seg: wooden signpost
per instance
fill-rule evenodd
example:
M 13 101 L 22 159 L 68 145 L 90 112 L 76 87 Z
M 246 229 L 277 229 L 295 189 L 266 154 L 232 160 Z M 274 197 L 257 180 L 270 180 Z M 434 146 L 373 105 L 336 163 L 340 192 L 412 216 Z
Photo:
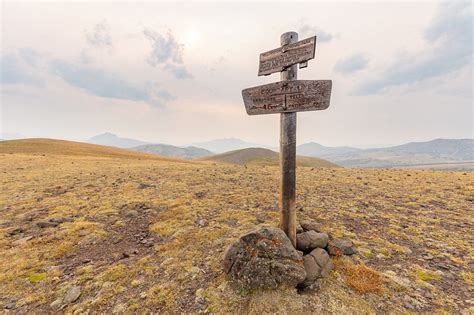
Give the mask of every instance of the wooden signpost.
M 242 94 L 246 110 L 249 115 L 280 113 L 280 167 L 281 171 L 280 194 L 280 226 L 285 232 L 296 248 L 296 225 L 297 225 L 295 208 L 296 190 L 296 113 L 302 111 L 323 110 L 329 107 L 332 84 L 331 80 L 297 80 L 297 63 L 302 68 L 307 67 L 307 62 L 315 57 L 316 36 L 299 41 L 297 32 L 288 32 L 281 35 L 280 39 L 281 47 L 261 54 L 258 75 L 268 75 L 280 71 L 280 82 L 244 89 Z

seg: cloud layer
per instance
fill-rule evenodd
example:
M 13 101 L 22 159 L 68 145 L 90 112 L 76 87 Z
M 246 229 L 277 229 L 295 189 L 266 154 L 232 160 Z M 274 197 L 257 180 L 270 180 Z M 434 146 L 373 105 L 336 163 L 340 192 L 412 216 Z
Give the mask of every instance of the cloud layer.
M 340 60 L 335 64 L 334 69 L 335 72 L 343 74 L 348 74 L 356 72 L 364 69 L 368 67 L 368 60 L 364 55 L 360 54 L 355 54 L 347 58 Z
M 426 49 L 415 54 L 406 54 L 398 58 L 395 62 L 376 77 L 366 81 L 356 88 L 356 94 L 372 94 L 377 93 L 388 87 L 406 84 L 410 84 L 442 75 L 458 70 L 466 66 L 472 65 L 473 42 L 472 41 L 473 32 L 472 27 L 473 23 L 472 4 L 469 2 L 452 2 L 440 4 L 437 15 L 425 32 L 424 37 L 428 45 Z
M 62 78 L 71 85 L 79 88 L 93 95 L 102 97 L 146 102 L 156 106 L 160 106 L 174 98 L 171 94 L 161 89 L 155 84 L 142 86 L 143 85 L 135 85 L 127 82 L 115 74 L 97 69 L 74 65 L 61 60 L 56 59 L 51 61 L 49 64 L 51 72 Z
M 192 75 L 183 64 L 184 45 L 177 41 L 171 31 L 164 35 L 149 29 L 143 31 L 144 36 L 151 42 L 152 49 L 148 58 L 147 61 L 151 66 L 156 67 L 161 65 L 163 70 L 167 71 L 173 75 L 177 79 L 190 79 L 194 77 Z

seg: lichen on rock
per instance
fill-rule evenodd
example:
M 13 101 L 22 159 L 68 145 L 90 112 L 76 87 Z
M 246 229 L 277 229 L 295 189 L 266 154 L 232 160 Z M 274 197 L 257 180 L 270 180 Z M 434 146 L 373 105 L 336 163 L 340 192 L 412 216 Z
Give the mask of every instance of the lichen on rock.
M 241 237 L 227 249 L 224 256 L 223 267 L 225 271 L 232 283 L 244 288 L 250 289 L 263 288 L 275 288 L 283 284 L 291 286 L 295 286 L 304 281 L 306 277 L 306 273 L 303 262 L 303 254 L 295 249 L 284 232 L 278 228 L 268 227 L 255 231 L 249 232 Z

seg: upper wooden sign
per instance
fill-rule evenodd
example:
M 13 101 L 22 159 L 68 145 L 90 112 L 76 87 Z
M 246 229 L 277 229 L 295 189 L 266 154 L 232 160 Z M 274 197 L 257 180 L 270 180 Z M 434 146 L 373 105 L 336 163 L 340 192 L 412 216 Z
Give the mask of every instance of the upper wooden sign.
M 259 70 L 258 75 L 268 75 L 276 72 L 280 72 L 292 65 L 299 63 L 304 67 L 306 66 L 306 62 L 314 58 L 315 54 L 316 36 L 315 36 L 275 49 L 260 54 Z
M 294 81 L 283 81 L 245 89 L 242 92 L 244 103 L 246 108 L 247 114 L 252 115 L 267 114 L 287 112 L 312 111 L 317 110 L 323 110 L 329 107 L 332 84 L 332 80 L 298 80 Z

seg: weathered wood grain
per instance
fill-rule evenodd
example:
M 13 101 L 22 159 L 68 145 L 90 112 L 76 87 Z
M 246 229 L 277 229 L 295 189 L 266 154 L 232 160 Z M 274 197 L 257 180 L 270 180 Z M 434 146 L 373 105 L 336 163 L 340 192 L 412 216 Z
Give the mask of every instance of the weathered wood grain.
M 322 110 L 329 108 L 332 85 L 332 80 L 296 80 L 294 81 L 283 81 L 250 88 L 242 90 L 242 94 L 247 113 L 250 115 L 269 114 L 273 113 L 292 112 Z
M 280 187 L 280 198 L 279 202 L 280 208 L 280 227 L 286 234 L 296 249 L 296 227 L 297 223 L 295 206 L 296 202 L 296 131 L 297 115 L 295 111 L 288 113 L 281 113 L 280 118 L 280 168 L 281 172 Z M 288 68 L 280 74 L 281 84 L 292 84 L 297 78 L 297 65 L 295 64 Z M 298 34 L 294 32 L 288 32 L 281 35 L 280 41 L 282 46 L 288 45 L 298 40 Z
M 283 71 L 288 67 L 299 63 L 303 64 L 303 68 L 307 65 L 307 61 L 313 59 L 315 55 L 316 36 L 315 36 L 280 47 L 260 54 L 260 58 L 258 75 L 261 76 Z

